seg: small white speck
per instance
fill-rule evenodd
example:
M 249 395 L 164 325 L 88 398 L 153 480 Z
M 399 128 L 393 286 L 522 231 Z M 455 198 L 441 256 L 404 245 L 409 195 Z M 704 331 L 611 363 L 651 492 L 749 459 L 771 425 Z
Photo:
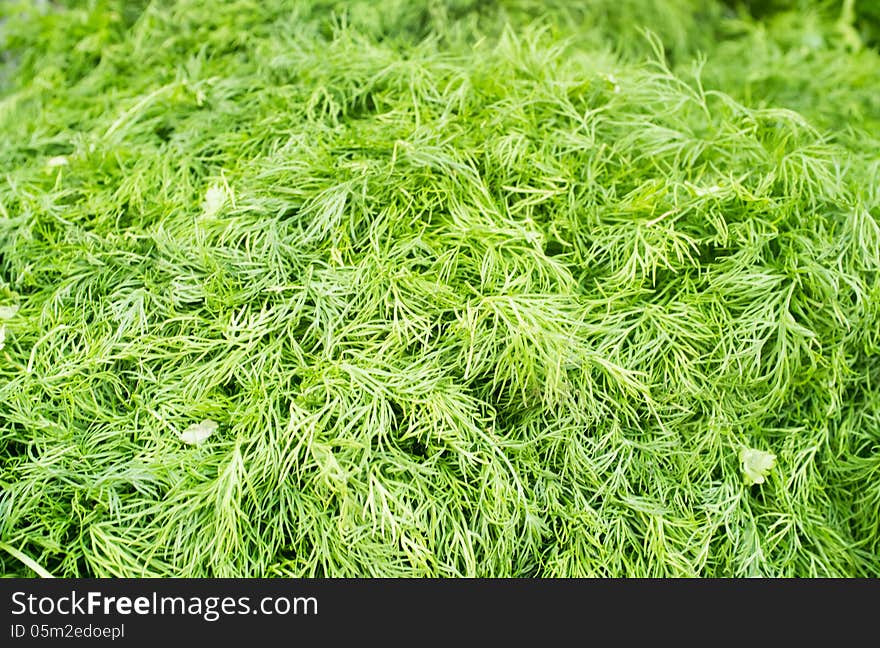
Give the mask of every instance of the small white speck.
M 0 320 L 10 319 L 19 311 L 19 306 L 15 305 L 11 306 L 0 306 Z
M 203 215 L 210 218 L 217 215 L 227 203 L 229 197 L 226 188 L 221 184 L 213 184 L 206 192 L 203 207 Z
M 201 444 L 217 430 L 220 425 L 215 421 L 207 419 L 198 423 L 191 425 L 179 434 L 179 438 L 185 443 L 195 445 Z
M 765 478 L 775 465 L 776 455 L 761 450 L 748 448 L 743 448 L 740 453 L 740 458 L 745 480 L 748 485 L 761 484 L 765 482 Z
M 603 76 L 609 84 L 610 83 L 613 87 L 613 93 L 620 93 L 620 87 L 617 79 L 614 74 L 609 73 Z

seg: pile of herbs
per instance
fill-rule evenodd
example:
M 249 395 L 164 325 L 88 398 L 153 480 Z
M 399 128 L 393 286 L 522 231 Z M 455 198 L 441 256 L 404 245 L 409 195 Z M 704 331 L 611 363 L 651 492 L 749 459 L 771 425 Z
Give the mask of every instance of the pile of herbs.
M 10 576 L 879 576 L 880 551 L 880 16 L 872 0 L 737 2 L 690 0 L 351 0 L 70 0 L 14 1 L 0 5 L 0 569 Z

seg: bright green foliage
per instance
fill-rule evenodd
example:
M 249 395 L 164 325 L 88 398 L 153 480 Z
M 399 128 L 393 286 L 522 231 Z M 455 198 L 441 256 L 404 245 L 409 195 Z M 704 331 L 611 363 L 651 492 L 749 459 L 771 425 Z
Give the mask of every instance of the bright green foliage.
M 872 2 L 776 3 L 761 17 L 736 4 L 698 0 L 553 0 L 299 0 L 70 0 L 2 4 L 0 84 L 0 331 L 0 565 L 6 575 L 127 576 L 880 576 L 880 58 Z

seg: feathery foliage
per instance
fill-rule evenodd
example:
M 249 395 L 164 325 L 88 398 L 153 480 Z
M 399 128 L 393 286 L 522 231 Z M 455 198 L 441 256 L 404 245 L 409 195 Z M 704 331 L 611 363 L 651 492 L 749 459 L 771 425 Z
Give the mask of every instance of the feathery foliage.
M 880 556 L 880 60 L 872 2 L 758 3 L 646 0 L 567 2 L 447 0 L 68 0 L 5 3 L 0 10 L 0 331 L 0 568 L 6 575 L 131 576 L 879 576 Z

